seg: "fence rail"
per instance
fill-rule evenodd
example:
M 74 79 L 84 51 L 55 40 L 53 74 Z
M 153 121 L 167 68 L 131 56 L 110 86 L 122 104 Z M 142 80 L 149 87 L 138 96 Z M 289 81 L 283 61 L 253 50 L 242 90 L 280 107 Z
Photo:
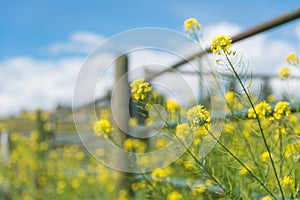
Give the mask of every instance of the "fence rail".
M 232 42 L 235 43 L 260 33 L 274 28 L 291 21 L 300 18 L 300 8 L 299 8 L 278 17 L 248 29 L 232 37 Z M 161 71 L 155 72 L 150 75 L 151 76 L 146 77 L 146 81 L 150 81 L 158 76 L 171 71 L 178 68 L 187 63 L 195 59 L 210 53 L 210 48 L 207 48 L 202 51 L 196 53 L 190 56 L 186 59 L 178 62 Z M 117 99 L 116 105 L 122 113 L 120 119 L 123 123 L 127 123 L 128 119 L 125 114 L 125 110 L 122 111 L 122 108 L 128 107 L 128 102 L 124 101 L 124 96 L 130 96 L 130 91 L 128 85 L 128 79 L 125 80 L 127 81 L 119 90 L 119 95 Z M 122 55 L 118 60 L 117 66 L 116 83 L 128 70 L 128 61 L 126 55 Z M 77 112 L 82 109 L 89 108 L 93 108 L 97 104 L 103 102 L 111 102 L 111 92 L 108 93 L 92 102 L 79 106 L 72 111 Z M 75 136 L 59 136 L 56 138 L 54 138 L 54 142 L 58 145 L 63 145 L 67 143 L 78 143 L 81 141 L 77 135 Z M 3 159 L 7 160 L 8 156 L 8 146 L 9 134 L 2 131 L 1 136 L 1 150 Z M 187 183 L 185 179 L 171 177 L 171 179 L 166 181 L 162 182 L 162 184 L 169 184 L 173 185 L 177 187 L 187 187 Z M 255 78 L 268 79 L 277 77 L 277 75 L 270 75 L 254 74 L 250 77 Z M 224 191 L 219 188 L 215 186 L 211 186 L 213 187 L 207 189 L 209 192 L 216 193 L 220 195 L 224 195 Z M 292 111 L 298 111 L 300 107 L 300 104 L 293 104 L 292 107 Z M 245 111 L 241 110 L 233 114 L 245 116 Z M 64 117 L 60 117 L 53 120 L 53 123 L 58 123 Z M 185 71 L 181 72 L 187 74 L 192 73 L 194 74 L 196 72 Z M 192 183 L 193 184 L 203 183 L 199 180 Z M 141 177 L 137 175 L 136 180 L 142 179 Z M 225 74 L 223 76 L 229 76 L 231 75 Z M 228 117 L 227 115 L 220 117 Z M 292 77 L 293 78 L 300 78 L 298 77 Z
M 235 43 L 243 40 L 258 34 L 275 28 L 279 26 L 300 18 L 300 7 L 295 9 L 281 15 L 273 19 L 269 20 L 257 25 L 245 30 L 238 34 L 232 37 L 232 43 Z M 145 78 L 146 81 L 150 81 L 158 76 L 159 76 L 167 72 L 173 71 L 173 70 L 178 68 L 187 63 L 197 58 L 199 58 L 211 52 L 210 47 L 208 47 L 203 50 L 192 55 L 191 55 L 185 59 L 181 60 L 174 64 L 170 66 L 166 69 L 156 72 Z M 109 92 L 103 96 L 98 98 L 94 101 L 87 104 L 81 105 L 74 109 L 74 111 L 76 111 L 80 109 L 88 106 L 92 106 L 99 102 L 101 102 L 109 99 L 111 95 L 111 92 Z M 264 75 L 260 75 L 258 76 L 262 76 L 266 77 Z

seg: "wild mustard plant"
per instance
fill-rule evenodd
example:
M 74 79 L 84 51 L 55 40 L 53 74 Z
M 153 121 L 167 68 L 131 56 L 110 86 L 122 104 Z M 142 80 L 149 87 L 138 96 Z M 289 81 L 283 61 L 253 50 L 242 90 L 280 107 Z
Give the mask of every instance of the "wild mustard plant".
M 291 74 L 291 70 L 287 67 L 285 67 L 281 69 L 280 72 L 280 77 L 281 79 L 285 79 L 289 78 Z

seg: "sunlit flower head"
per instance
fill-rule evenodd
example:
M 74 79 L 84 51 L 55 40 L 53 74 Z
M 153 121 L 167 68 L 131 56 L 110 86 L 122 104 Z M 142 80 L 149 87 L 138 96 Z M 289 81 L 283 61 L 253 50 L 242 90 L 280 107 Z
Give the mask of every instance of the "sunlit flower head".
M 232 39 L 231 38 L 224 35 L 220 35 L 222 36 L 218 36 L 214 38 L 211 45 L 211 49 L 212 53 L 216 53 L 220 54 L 222 50 L 223 51 L 230 53 L 229 49 L 231 48 Z
M 247 166 L 247 168 L 251 170 L 252 167 L 248 164 L 246 163 L 245 165 L 246 167 L 242 167 L 241 171 L 240 169 L 240 173 L 241 175 L 245 175 L 249 172 L 248 171 L 246 168 Z
M 131 188 L 133 191 L 137 191 L 138 190 L 146 187 L 146 182 L 144 181 L 138 181 L 140 182 L 135 182 L 131 184 Z
M 292 177 L 290 176 L 284 176 L 282 182 L 283 187 L 289 186 L 293 186 L 294 185 L 294 181 Z
M 177 101 L 175 100 L 167 100 L 166 103 L 167 110 L 170 112 L 172 112 L 176 111 L 180 109 L 180 107 Z
M 263 118 L 270 114 L 271 112 L 271 106 L 265 101 L 263 101 L 259 103 L 255 106 L 255 110 L 252 108 L 251 107 L 248 111 L 248 117 L 251 118 L 257 118 L 257 116 L 258 114 L 258 118 L 262 119 Z M 256 112 L 255 114 L 255 111 L 257 111 Z
M 197 105 L 191 108 L 187 111 L 187 117 L 189 121 L 193 128 L 198 126 L 208 124 L 210 121 L 210 114 L 208 110 L 205 109 L 203 105 Z
M 273 200 L 273 198 L 272 197 L 268 195 L 268 196 L 263 197 L 261 200 Z
M 169 166 L 168 166 L 164 168 L 161 168 L 154 170 L 151 172 L 151 176 L 154 181 L 159 181 L 163 180 L 163 179 L 168 177 L 168 176 L 172 175 L 173 171 L 173 169 Z
M 183 139 L 190 136 L 189 135 L 189 134 L 191 130 L 190 131 L 190 127 L 188 123 L 184 123 L 182 124 L 178 124 L 176 127 L 176 135 L 179 139 Z
M 270 158 L 268 151 L 263 152 L 260 156 L 260 159 L 264 162 L 268 162 Z
M 296 56 L 297 55 L 293 52 L 289 54 L 286 58 L 286 62 L 291 65 L 296 66 L 300 63 L 300 58 Z
M 288 116 L 291 112 L 290 107 L 288 102 L 278 102 L 275 107 L 274 109 L 274 113 L 273 114 L 275 119 L 280 119 L 285 116 Z
M 103 132 L 106 133 L 112 133 L 114 129 L 113 128 L 109 120 L 105 119 L 102 119 L 96 122 L 95 123 L 93 129 L 94 127 L 94 133 L 99 136 L 101 136 Z
M 194 186 L 193 185 L 192 192 L 195 194 L 201 194 L 205 192 L 206 188 L 207 187 L 203 184 L 198 184 Z
M 286 67 L 282 68 L 281 67 L 280 74 L 280 79 L 285 79 L 289 78 L 290 74 L 291 76 L 291 72 L 290 68 Z
M 181 200 L 182 199 L 182 195 L 178 192 L 176 191 L 174 191 L 170 193 L 169 192 L 167 200 Z
M 193 30 L 191 31 L 199 30 L 201 29 L 201 25 L 198 23 L 197 19 L 193 18 L 188 18 L 190 19 L 185 20 L 184 25 L 186 31 L 188 31 Z
M 144 100 L 147 96 L 152 90 L 152 89 L 149 83 L 147 81 L 146 83 L 144 78 L 141 78 L 134 81 L 130 84 L 131 88 L 132 97 L 135 101 Z

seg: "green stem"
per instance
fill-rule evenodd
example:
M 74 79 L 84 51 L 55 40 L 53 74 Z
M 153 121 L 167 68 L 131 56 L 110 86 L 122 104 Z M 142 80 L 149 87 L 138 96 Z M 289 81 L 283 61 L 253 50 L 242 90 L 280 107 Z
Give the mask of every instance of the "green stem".
M 280 147 L 279 145 L 280 151 L 280 168 L 279 175 L 281 179 L 282 177 L 284 160 L 283 157 L 283 139 L 281 129 L 279 129 L 279 143 Z M 281 127 L 281 124 L 280 125 Z
M 217 178 L 213 176 L 214 175 L 210 173 L 205 167 L 190 150 L 178 137 L 176 134 L 174 134 L 176 138 L 185 149 L 195 161 L 197 164 L 201 166 L 210 177 L 211 178 L 225 191 L 226 194 L 226 190 L 222 185 Z M 154 108 L 157 113 L 158 113 L 160 118 L 163 120 L 165 120 L 161 114 L 156 108 Z M 165 125 L 168 127 L 170 127 L 170 124 L 166 121 L 165 121 Z
M 247 99 L 248 99 L 251 106 L 254 111 L 255 116 L 257 116 L 256 118 L 255 118 L 258 124 L 260 131 L 262 135 L 263 141 L 268 153 L 272 166 L 274 172 L 278 185 L 281 195 L 283 200 L 285 200 L 284 194 L 283 191 L 279 178 L 275 165 L 274 161 L 272 157 L 270 149 L 267 143 L 267 141 L 262 127 L 261 122 L 259 118 L 257 112 L 249 94 L 243 83 L 235 69 L 229 58 L 228 59 L 227 51 L 224 50 L 224 54 L 228 63 L 229 63 L 230 67 L 241 86 L 246 95 Z
M 256 176 L 244 163 L 236 156 L 222 143 L 218 140 L 219 139 L 215 137 L 212 132 L 209 131 L 207 127 L 205 127 L 208 132 L 219 145 L 235 159 L 239 164 L 243 166 L 254 179 L 259 182 L 259 183 L 272 197 L 276 199 L 275 195 L 264 185 L 262 181 L 257 178 Z
M 257 162 L 253 152 L 253 150 L 247 138 L 245 137 L 240 136 L 243 138 L 243 139 L 248 149 L 249 149 L 250 155 L 256 167 L 259 168 L 259 166 L 258 162 Z M 233 108 L 230 104 L 230 103 L 226 101 L 227 106 L 230 108 L 231 115 L 234 116 Z M 238 130 L 242 130 L 242 127 L 240 123 L 240 120 L 236 120 L 239 122 L 237 122 L 238 126 Z M 261 177 L 261 172 L 260 175 Z M 259 171 L 260 173 L 260 170 Z
M 223 189 L 225 193 L 227 193 L 225 188 L 224 188 L 220 182 L 214 175 L 210 173 L 196 156 L 191 151 L 181 140 L 176 134 L 174 134 L 176 138 L 185 149 L 188 153 L 195 161 L 198 165 L 204 169 L 205 171 L 210 177 L 211 178 Z

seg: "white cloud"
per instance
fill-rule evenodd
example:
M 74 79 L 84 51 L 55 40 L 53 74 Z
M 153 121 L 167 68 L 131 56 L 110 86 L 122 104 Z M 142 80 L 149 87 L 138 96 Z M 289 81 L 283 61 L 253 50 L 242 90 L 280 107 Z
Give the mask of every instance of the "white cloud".
M 104 37 L 95 33 L 89 32 L 79 31 L 81 32 L 76 32 L 72 33 L 69 39 L 69 41 L 65 42 L 60 42 L 50 45 L 49 50 L 52 53 L 88 53 L 98 44 L 104 40 Z
M 236 24 L 231 23 L 223 21 L 218 23 L 206 26 L 203 27 L 203 33 L 201 42 L 204 47 L 206 47 L 210 45 L 214 37 L 221 35 L 233 36 L 238 33 L 242 30 L 242 27 Z
M 0 80 L 0 101 L 1 107 L 0 116 L 17 113 L 22 109 L 32 109 L 36 107 L 40 107 L 48 109 L 53 108 L 58 102 L 63 103 L 71 103 L 71 99 L 73 90 L 74 78 L 77 75 L 82 59 L 74 57 L 62 59 L 58 61 L 48 60 L 39 60 L 29 57 L 17 57 L 0 62 L 0 74 L 4 75 Z
M 295 34 L 298 40 L 298 47 L 300 47 L 300 26 L 297 26 L 295 29 Z
M 16 114 L 22 109 L 31 109 L 37 106 L 47 109 L 51 109 L 58 103 L 66 103 L 71 104 L 75 81 L 80 68 L 84 61 L 84 57 L 65 57 L 57 59 L 40 60 L 32 57 L 17 57 L 0 61 L 0 74 L 4 75 L 0 78 L 0 116 Z M 299 49 L 299 44 L 295 44 L 283 39 L 272 39 L 266 34 L 261 34 L 236 44 L 233 46 L 242 55 L 245 62 L 249 64 L 249 71 L 253 71 L 253 73 L 260 73 L 277 74 L 280 68 L 286 65 L 285 60 L 285 56 L 291 52 Z M 160 67 L 168 66 L 178 59 L 176 56 L 166 53 L 149 51 L 143 51 L 134 52 L 129 61 L 132 68 L 136 70 L 131 77 L 133 79 L 138 78 L 143 71 L 139 67 L 151 64 L 150 68 L 154 70 L 160 70 Z M 78 52 L 88 52 L 104 38 L 97 34 L 85 32 L 76 32 L 70 36 L 70 41 L 53 44 L 50 48 L 53 53 Z M 209 45 L 213 37 L 222 34 L 230 35 L 231 36 L 241 31 L 242 27 L 238 25 L 225 22 L 222 22 L 205 27 L 203 35 L 204 44 Z M 86 79 L 84 83 L 88 86 L 91 80 L 98 77 L 106 63 L 113 60 L 113 55 L 101 51 L 102 55 L 96 55 L 87 62 L 90 68 L 87 70 Z M 96 87 L 95 91 L 97 96 L 105 93 L 108 88 L 112 86 L 114 79 L 114 71 L 112 67 L 104 75 Z M 186 89 L 182 83 L 181 85 L 170 73 L 160 78 L 161 82 L 166 82 L 169 87 L 182 97 L 187 97 L 191 94 L 185 94 Z M 198 81 L 197 76 L 184 76 L 185 80 L 190 84 L 193 90 L 197 91 Z M 300 28 L 296 28 L 294 34 L 298 37 L 300 42 Z M 83 95 L 81 103 L 91 100 Z M 273 81 L 273 84 L 278 87 L 278 83 Z M 152 68 L 153 64 L 157 66 Z M 300 52 L 295 51 L 299 55 Z

